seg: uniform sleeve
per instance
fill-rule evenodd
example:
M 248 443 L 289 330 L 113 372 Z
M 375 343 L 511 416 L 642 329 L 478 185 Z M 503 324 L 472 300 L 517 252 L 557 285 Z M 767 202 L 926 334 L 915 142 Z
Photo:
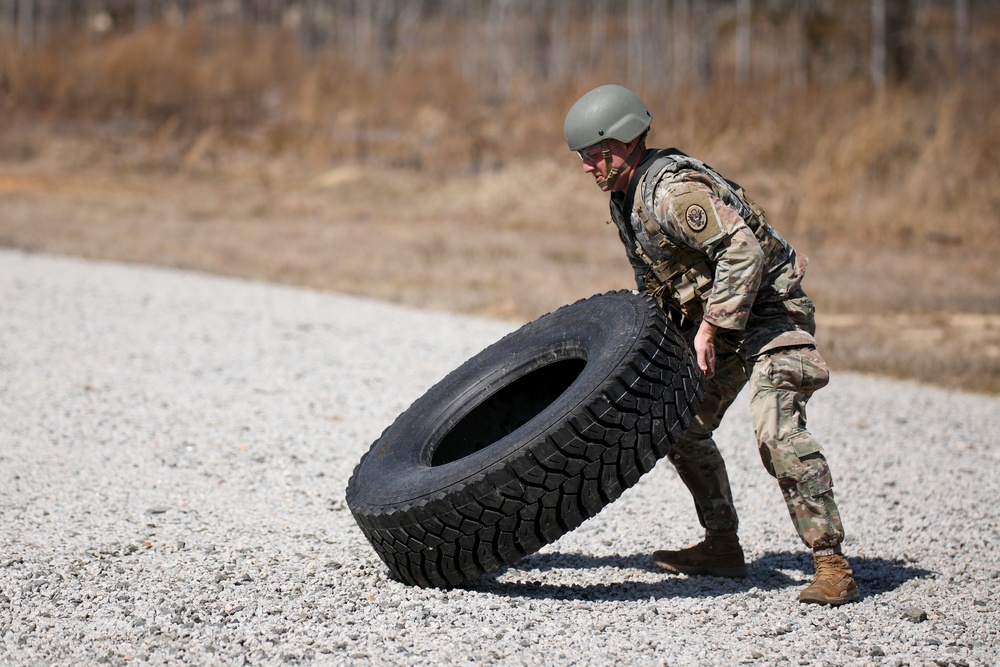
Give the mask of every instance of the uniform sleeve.
M 710 186 L 696 178 L 675 182 L 664 189 L 663 195 L 656 204 L 657 215 L 662 224 L 687 245 L 704 252 L 713 271 L 713 285 L 705 307 L 704 319 L 721 328 L 739 330 L 745 329 L 765 269 L 763 251 L 754 234 L 739 214 L 716 196 Z
M 704 319 L 720 328 L 740 330 L 745 328 L 760 285 L 764 269 L 764 254 L 755 236 L 740 217 L 738 227 L 723 238 L 711 249 L 710 258 L 714 259 L 715 273 L 713 287 L 705 308 Z M 733 216 L 739 216 L 733 211 Z

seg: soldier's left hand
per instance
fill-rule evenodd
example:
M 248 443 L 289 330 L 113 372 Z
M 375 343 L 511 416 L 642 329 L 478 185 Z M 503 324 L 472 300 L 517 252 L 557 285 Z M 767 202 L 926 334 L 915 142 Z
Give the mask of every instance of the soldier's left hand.
M 694 343 L 694 347 L 699 367 L 707 378 L 713 377 L 715 370 L 716 356 L 714 340 L 717 328 L 715 325 L 703 320 L 695 336 Z

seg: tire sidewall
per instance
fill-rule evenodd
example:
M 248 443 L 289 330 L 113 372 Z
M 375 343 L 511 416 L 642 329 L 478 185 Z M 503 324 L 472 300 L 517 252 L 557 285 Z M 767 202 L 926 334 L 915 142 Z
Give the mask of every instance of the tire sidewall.
M 471 477 L 480 477 L 531 450 L 530 446 L 604 394 L 605 390 L 646 329 L 649 309 L 644 296 L 629 292 L 617 292 L 571 304 L 540 318 L 501 339 L 461 365 L 421 397 L 384 432 L 358 466 L 348 488 L 352 506 L 374 509 L 420 504 L 447 496 L 453 487 L 458 487 Z M 586 363 L 578 377 L 550 404 L 523 425 L 488 446 L 462 458 L 441 465 L 431 466 L 434 450 L 451 429 L 480 404 L 511 383 L 547 365 L 568 359 L 583 359 Z

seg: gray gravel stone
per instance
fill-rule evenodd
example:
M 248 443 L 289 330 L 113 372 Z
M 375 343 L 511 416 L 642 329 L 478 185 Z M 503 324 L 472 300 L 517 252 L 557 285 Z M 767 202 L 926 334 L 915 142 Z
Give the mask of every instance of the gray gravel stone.
M 394 581 L 364 540 L 343 500 L 350 471 L 384 427 L 440 377 L 512 328 L 505 323 L 409 309 L 347 297 L 174 271 L 0 251 L 0 663 L 15 665 L 141 664 L 506 665 L 994 665 L 1000 663 L 1000 609 L 997 602 L 1000 399 L 842 372 L 810 404 L 810 422 L 832 463 L 848 536 L 845 546 L 864 594 L 859 603 L 837 609 L 798 604 L 797 591 L 811 579 L 811 559 L 792 532 L 779 491 L 756 457 L 744 396 L 717 434 L 731 472 L 750 569 L 746 581 L 669 576 L 650 565 L 650 551 L 693 543 L 700 535 L 689 496 L 669 465 L 661 464 L 596 518 L 511 568 L 450 591 L 412 589 Z M 926 610 L 927 620 L 916 624 L 900 618 L 908 606 Z

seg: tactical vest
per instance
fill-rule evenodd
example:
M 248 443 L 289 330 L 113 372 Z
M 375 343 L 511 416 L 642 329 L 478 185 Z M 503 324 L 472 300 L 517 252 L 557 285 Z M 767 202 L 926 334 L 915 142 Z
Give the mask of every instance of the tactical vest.
M 679 308 L 684 315 L 695 322 L 700 319 L 714 283 L 714 268 L 710 266 L 705 252 L 696 248 L 676 243 L 666 235 L 649 210 L 656 182 L 651 189 L 646 187 L 651 174 L 657 183 L 664 175 L 687 169 L 694 170 L 708 177 L 714 186 L 714 194 L 738 213 L 755 235 L 764 253 L 764 266 L 769 267 L 780 257 L 791 250 L 786 241 L 767 223 L 763 212 L 740 185 L 726 179 L 706 164 L 675 149 L 653 151 L 637 168 L 622 204 L 630 204 L 630 213 L 637 218 L 656 247 L 655 256 L 651 255 L 635 237 L 630 220 L 626 219 L 624 210 L 619 211 L 613 201 L 611 207 L 612 215 L 622 234 L 623 240 L 648 268 L 643 278 L 647 291 L 659 299 Z

